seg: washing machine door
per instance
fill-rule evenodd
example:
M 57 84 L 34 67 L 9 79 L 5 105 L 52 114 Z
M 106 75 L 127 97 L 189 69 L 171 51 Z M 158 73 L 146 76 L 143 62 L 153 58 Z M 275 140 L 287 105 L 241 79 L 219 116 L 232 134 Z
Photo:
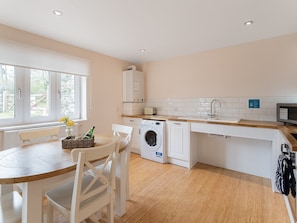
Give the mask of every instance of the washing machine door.
M 154 129 L 150 129 L 150 128 L 144 131 L 143 139 L 144 143 L 143 143 L 145 148 L 144 149 L 158 150 L 160 148 L 162 141 L 161 143 L 161 138 L 159 133 Z
M 153 147 L 157 145 L 157 133 L 154 131 L 150 130 L 146 132 L 145 136 L 145 140 L 147 144 L 151 147 Z

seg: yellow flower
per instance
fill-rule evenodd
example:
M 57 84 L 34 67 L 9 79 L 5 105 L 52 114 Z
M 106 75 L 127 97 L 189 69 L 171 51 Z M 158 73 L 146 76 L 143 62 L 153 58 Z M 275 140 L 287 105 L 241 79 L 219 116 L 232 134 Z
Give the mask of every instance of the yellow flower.
M 74 126 L 74 124 L 75 124 L 73 120 L 68 119 L 67 123 L 66 121 L 66 126 Z
M 64 121 L 68 118 L 65 116 L 62 117 L 57 121 L 62 122 L 66 122 Z
M 57 121 L 62 122 L 67 126 L 74 126 L 75 124 L 73 120 L 72 120 L 68 118 L 70 117 L 64 116 L 62 117 Z

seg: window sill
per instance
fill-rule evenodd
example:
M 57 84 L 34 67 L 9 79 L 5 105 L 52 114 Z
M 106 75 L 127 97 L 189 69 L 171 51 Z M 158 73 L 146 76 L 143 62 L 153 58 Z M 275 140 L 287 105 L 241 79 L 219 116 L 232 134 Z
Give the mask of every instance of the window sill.
M 10 131 L 14 130 L 27 129 L 45 127 L 55 126 L 60 125 L 58 126 L 63 126 L 65 125 L 59 122 L 48 122 L 46 123 L 36 123 L 32 124 L 20 125 L 14 126 L 0 127 L 0 131 Z M 83 119 L 77 119 L 79 120 L 74 120 L 75 124 L 79 124 L 79 123 L 87 120 Z

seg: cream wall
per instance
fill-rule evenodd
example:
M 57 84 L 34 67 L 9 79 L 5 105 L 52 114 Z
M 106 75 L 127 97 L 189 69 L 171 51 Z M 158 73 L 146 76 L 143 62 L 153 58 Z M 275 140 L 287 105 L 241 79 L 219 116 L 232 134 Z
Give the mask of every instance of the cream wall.
M 205 52 L 166 60 L 143 64 L 143 69 L 146 75 L 146 93 L 147 101 L 158 99 L 175 98 L 219 97 L 251 97 L 280 96 L 297 96 L 297 34 L 277 38 L 269 39 Z
M 83 122 L 80 131 L 83 132 L 90 128 L 94 124 L 96 127 L 96 133 L 109 134 L 111 133 L 111 124 L 116 122 L 121 123 L 122 105 L 122 70 L 126 68 L 130 64 L 127 62 L 76 47 L 25 32 L 9 27 L 0 24 L 0 38 L 8 39 L 39 47 L 46 48 L 54 51 L 88 59 L 90 63 L 90 75 L 87 81 L 88 94 L 87 103 L 87 112 L 88 122 Z
M 146 81 L 146 96 L 148 104 L 152 101 L 165 99 L 167 104 L 160 106 L 161 110 L 165 107 L 164 114 L 183 112 L 179 108 L 184 106 L 184 99 L 193 99 L 196 104 L 196 99 L 217 97 L 221 98 L 244 97 L 260 97 L 287 96 L 291 98 L 297 95 L 297 34 L 291 35 L 224 48 L 171 59 L 138 65 L 142 67 L 145 73 Z M 86 131 L 90 126 L 95 125 L 97 133 L 109 134 L 111 123 L 121 122 L 122 106 L 122 70 L 131 64 L 121 60 L 45 38 L 2 25 L 0 25 L 0 37 L 64 53 L 89 59 L 90 65 L 90 75 L 88 79 L 88 94 L 87 109 L 88 121 L 82 124 L 81 132 Z M 178 106 L 169 99 L 178 99 Z

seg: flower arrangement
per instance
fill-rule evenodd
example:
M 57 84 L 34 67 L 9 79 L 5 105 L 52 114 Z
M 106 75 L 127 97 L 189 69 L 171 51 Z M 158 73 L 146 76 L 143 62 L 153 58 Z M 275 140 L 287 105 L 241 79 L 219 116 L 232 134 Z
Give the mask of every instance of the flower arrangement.
M 64 116 L 60 118 L 59 121 L 59 122 L 63 122 L 66 126 L 66 128 L 67 134 L 70 139 L 71 136 L 71 132 L 73 128 L 73 127 L 75 124 L 73 120 L 71 120 L 68 116 Z

